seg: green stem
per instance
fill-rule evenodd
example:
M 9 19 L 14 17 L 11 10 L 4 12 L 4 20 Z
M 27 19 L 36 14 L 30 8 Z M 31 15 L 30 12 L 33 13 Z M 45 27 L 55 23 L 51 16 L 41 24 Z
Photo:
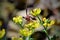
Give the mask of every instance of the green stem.
M 39 23 L 41 23 L 41 21 L 39 17 L 39 16 L 36 17 L 39 19 Z
M 24 37 L 24 40 L 30 40 L 30 37 Z
M 20 24 L 21 28 L 23 28 L 22 24 Z
M 44 31 L 46 34 L 48 38 L 48 40 L 50 40 L 50 39 L 47 32 L 46 28 L 43 26 L 45 31 Z
M 43 26 L 45 31 L 43 32 L 45 32 L 47 37 L 48 37 L 48 40 L 50 40 L 50 39 L 47 32 L 46 28 Z M 39 20 L 41 25 L 42 24 L 43 25 L 41 22 L 42 22 L 40 18 L 39 17 L 38 15 L 37 17 Z
M 19 28 L 23 28 L 22 24 L 18 23 L 18 25 L 21 27 Z

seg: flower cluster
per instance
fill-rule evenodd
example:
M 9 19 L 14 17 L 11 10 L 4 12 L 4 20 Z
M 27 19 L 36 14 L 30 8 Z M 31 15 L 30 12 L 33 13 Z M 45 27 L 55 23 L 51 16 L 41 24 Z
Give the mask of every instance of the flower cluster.
M 25 24 L 25 28 L 26 27 L 32 30 L 33 29 L 38 28 L 40 25 L 39 26 L 39 22 L 35 21 L 31 21 L 33 22 L 29 22 L 28 24 Z
M 52 26 L 55 22 L 54 20 L 50 20 L 45 18 L 44 17 L 42 21 L 44 22 L 43 25 L 44 27 L 48 27 Z
M 47 34 L 46 35 L 48 38 L 50 40 L 50 39 L 47 32 L 47 27 L 51 26 L 56 22 L 53 20 L 51 20 L 44 18 L 41 20 L 41 18 L 39 16 L 40 12 L 41 14 L 41 9 L 39 8 L 35 8 L 37 9 L 34 9 L 30 11 L 31 15 L 32 15 L 37 18 L 39 19 L 37 20 L 32 20 L 22 26 L 25 26 L 23 27 L 19 30 L 19 32 L 23 37 L 24 38 L 17 38 L 19 39 L 15 38 L 12 38 L 12 40 L 25 40 L 24 37 L 26 37 L 27 38 L 28 36 L 29 39 L 26 40 L 30 40 L 29 36 L 30 37 L 33 32 L 34 32 L 35 28 L 41 27 L 39 26 L 42 25 L 43 26 L 45 31 L 43 31 Z M 23 16 L 16 16 L 18 17 L 14 17 L 13 20 L 15 23 L 22 25 L 22 20 L 23 22 L 22 17 Z M 29 16 L 28 18 L 30 18 Z
M 30 11 L 30 13 L 34 16 L 38 16 L 40 14 L 41 10 L 40 8 L 37 8 Z
M 13 21 L 16 23 L 22 24 L 22 16 L 17 16 L 13 18 Z
M 0 38 L 2 38 L 5 34 L 5 29 L 1 29 L 3 30 L 0 30 Z
M 39 22 L 35 21 L 31 22 L 29 22 L 29 23 L 24 25 L 24 29 L 20 29 L 19 33 L 25 36 L 29 36 L 33 33 L 33 29 L 40 27 L 39 26 Z
M 23 38 L 20 38 L 12 37 L 12 40 L 23 40 Z
M 32 30 L 27 29 L 29 28 L 23 28 L 25 29 L 20 29 L 19 33 L 22 34 L 22 35 L 27 37 L 31 35 L 32 34 Z

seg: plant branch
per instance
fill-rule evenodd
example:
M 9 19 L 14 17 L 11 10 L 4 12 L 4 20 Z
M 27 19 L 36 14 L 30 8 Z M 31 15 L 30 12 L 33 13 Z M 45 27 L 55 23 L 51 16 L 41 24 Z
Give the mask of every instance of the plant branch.
M 48 37 L 48 40 L 50 40 L 49 36 L 48 36 L 47 29 L 43 26 L 44 28 L 44 32 L 45 32 L 47 37 Z M 36 17 L 40 20 L 38 21 L 43 25 L 42 23 L 40 22 L 42 22 L 40 18 L 39 17 L 39 16 Z

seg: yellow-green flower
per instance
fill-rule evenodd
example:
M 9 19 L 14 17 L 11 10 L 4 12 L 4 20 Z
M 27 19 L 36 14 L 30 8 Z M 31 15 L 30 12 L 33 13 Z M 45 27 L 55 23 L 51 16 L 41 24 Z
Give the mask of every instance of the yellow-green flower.
M 47 18 L 43 18 L 42 21 L 45 21 L 46 19 Z
M 0 30 L 0 38 L 2 38 L 5 34 L 5 29 L 1 29 L 3 30 Z
M 46 26 L 49 24 L 45 23 L 43 25 L 44 27 L 48 27 Z
M 20 40 L 24 40 L 21 38 L 17 39 Z
M 33 21 L 33 23 L 32 27 L 38 28 L 40 26 L 39 22 L 35 21 Z
M 43 25 L 44 27 L 48 27 L 53 25 L 55 22 L 54 20 L 49 20 L 45 18 L 43 18 L 43 23 L 44 21 Z
M 17 16 L 13 18 L 13 21 L 16 23 L 20 23 L 21 25 L 22 21 L 22 16 Z
M 54 24 L 56 22 L 53 20 L 51 20 L 50 24 Z
M 48 24 L 48 26 L 52 26 L 55 22 L 54 20 L 51 20 L 50 24 Z
M 12 40 L 17 40 L 17 38 L 13 37 L 12 36 Z
M 23 35 L 24 36 L 30 36 L 32 34 L 32 30 L 27 29 L 29 28 L 23 28 L 25 29 L 20 29 L 19 33 Z
M 23 38 L 20 38 L 12 37 L 12 40 L 23 40 Z
M 0 26 L 2 26 L 2 21 L 0 21 Z
M 51 21 L 49 19 L 43 18 L 42 21 L 46 23 L 49 23 Z
M 26 27 L 30 29 L 38 28 L 40 26 L 39 23 L 40 22 L 34 21 L 32 22 L 27 23 L 29 24 L 25 24 L 25 28 Z
M 30 13 L 34 16 L 36 16 L 40 14 L 41 10 L 40 8 L 37 8 L 30 11 Z
M 52 24 L 48 24 L 47 23 L 48 27 L 52 26 Z

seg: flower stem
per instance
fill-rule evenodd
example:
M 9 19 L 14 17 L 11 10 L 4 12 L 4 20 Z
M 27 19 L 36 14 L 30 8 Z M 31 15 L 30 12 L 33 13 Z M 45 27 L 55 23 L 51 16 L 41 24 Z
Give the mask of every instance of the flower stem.
M 41 21 L 38 15 L 37 18 L 38 18 L 40 23 L 41 23 Z
M 45 31 L 43 31 L 47 34 L 45 35 L 49 38 L 47 39 L 50 40 L 49 36 L 48 36 L 47 29 L 43 26 Z M 40 18 L 39 17 L 38 15 L 37 17 L 39 20 L 41 25 L 42 24 L 43 25 L 41 22 L 42 22 Z
M 46 28 L 43 26 L 45 31 L 43 32 L 45 32 L 47 37 L 48 37 L 48 40 L 50 40 L 50 39 L 47 32 Z
M 24 37 L 24 40 L 30 40 L 30 37 Z
M 21 29 L 22 28 L 23 28 L 22 24 L 20 24 L 18 23 Z
M 20 24 L 21 28 L 23 28 L 22 24 Z

